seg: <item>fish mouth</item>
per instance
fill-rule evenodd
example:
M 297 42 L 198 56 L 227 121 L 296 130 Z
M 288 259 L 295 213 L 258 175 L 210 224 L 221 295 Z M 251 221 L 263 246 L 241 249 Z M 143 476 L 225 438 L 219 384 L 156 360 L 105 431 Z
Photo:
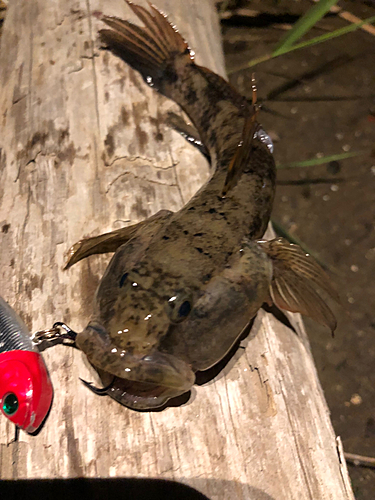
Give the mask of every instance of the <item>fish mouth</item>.
M 143 382 L 136 382 L 116 377 L 106 372 L 98 371 L 99 375 L 103 384 L 106 388 L 101 393 L 102 395 L 106 394 L 121 404 L 131 409 L 138 410 L 150 410 L 157 409 L 164 406 L 169 400 L 188 392 L 184 389 L 179 390 L 174 388 Z

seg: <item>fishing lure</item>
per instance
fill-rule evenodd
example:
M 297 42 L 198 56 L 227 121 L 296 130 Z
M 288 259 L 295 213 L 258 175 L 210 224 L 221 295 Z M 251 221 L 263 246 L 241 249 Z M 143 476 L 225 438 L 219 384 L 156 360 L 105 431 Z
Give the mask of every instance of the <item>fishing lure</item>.
M 41 355 L 30 337 L 28 329 L 21 319 L 4 299 L 0 297 L 0 404 L 1 412 L 15 425 L 29 433 L 33 433 L 38 430 L 45 418 L 51 406 L 53 394 L 53 388 L 45 365 Z

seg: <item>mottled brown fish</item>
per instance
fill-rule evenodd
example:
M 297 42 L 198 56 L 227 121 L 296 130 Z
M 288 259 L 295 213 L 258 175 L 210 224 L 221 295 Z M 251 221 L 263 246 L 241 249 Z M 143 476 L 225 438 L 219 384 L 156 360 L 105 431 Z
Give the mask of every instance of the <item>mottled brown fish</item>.
M 209 369 L 225 356 L 264 302 L 273 302 L 280 308 L 305 314 L 334 330 L 337 324 L 333 313 L 314 290 L 316 285 L 335 297 L 328 278 L 315 261 L 298 247 L 280 238 L 269 242 L 260 241 L 269 223 L 275 188 L 275 167 L 269 138 L 257 122 L 256 104 L 250 104 L 223 79 L 208 69 L 195 64 L 193 53 L 179 33 L 153 5 L 149 10 L 128 2 L 129 6 L 142 22 L 143 28 L 114 17 L 104 17 L 103 21 L 111 28 L 99 31 L 104 45 L 140 73 L 147 83 L 180 105 L 196 128 L 205 153 L 210 159 L 213 170 L 211 178 L 180 211 L 173 213 L 165 210 L 138 224 L 79 242 L 72 247 L 66 268 L 91 254 L 109 252 L 115 253 L 97 289 L 92 317 L 84 331 L 77 335 L 77 345 L 109 386 L 96 392 L 106 393 L 128 407 L 142 409 L 159 407 L 171 398 L 188 391 L 194 383 L 196 371 Z

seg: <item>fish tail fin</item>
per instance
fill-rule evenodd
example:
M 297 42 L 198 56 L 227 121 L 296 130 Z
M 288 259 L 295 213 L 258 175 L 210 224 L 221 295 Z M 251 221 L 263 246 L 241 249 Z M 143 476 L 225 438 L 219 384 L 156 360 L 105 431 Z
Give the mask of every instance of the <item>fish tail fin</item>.
M 126 0 L 129 6 L 145 26 L 141 27 L 130 22 L 114 17 L 105 16 L 101 19 L 112 29 L 103 29 L 99 31 L 101 41 L 108 49 L 121 58 L 134 69 L 140 72 L 147 83 L 161 91 L 164 82 L 174 82 L 176 78 L 175 63 L 177 58 L 183 58 L 185 64 L 191 64 L 194 56 L 187 43 L 176 29 L 160 11 L 154 6 L 149 4 L 151 12 L 143 7 Z
M 306 253 L 297 245 L 291 244 L 283 238 L 278 238 L 270 241 L 260 241 L 261 246 L 271 259 L 273 264 L 273 277 L 270 286 L 270 293 L 272 300 L 277 307 L 292 312 L 298 312 L 310 317 L 319 323 L 330 328 L 332 335 L 338 324 L 334 314 L 326 303 L 314 289 L 318 287 L 339 303 L 340 299 L 337 292 L 330 283 L 330 279 L 313 257 Z

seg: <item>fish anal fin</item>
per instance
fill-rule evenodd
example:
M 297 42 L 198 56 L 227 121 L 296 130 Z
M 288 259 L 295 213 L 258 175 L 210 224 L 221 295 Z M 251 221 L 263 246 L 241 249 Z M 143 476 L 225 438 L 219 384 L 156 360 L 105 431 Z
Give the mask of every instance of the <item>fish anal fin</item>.
M 310 255 L 305 253 L 298 245 L 291 244 L 282 237 L 274 240 L 258 242 L 273 262 L 273 276 L 270 287 L 270 294 L 275 305 L 281 309 L 300 313 L 310 317 L 319 323 L 328 327 L 333 333 L 337 326 L 337 322 L 334 314 L 321 296 L 316 292 L 315 288 L 321 289 L 339 303 L 339 298 L 337 292 L 330 283 L 330 278 Z

